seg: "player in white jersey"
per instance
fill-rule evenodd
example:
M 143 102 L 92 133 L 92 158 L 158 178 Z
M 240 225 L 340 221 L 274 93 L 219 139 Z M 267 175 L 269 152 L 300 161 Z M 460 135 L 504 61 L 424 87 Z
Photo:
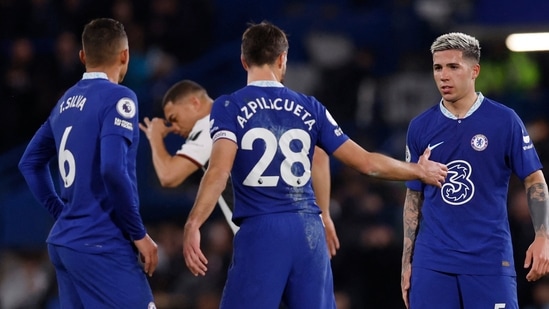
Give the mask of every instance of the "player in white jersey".
M 183 252 L 187 266 L 194 275 L 205 275 L 208 261 L 200 249 L 200 227 L 210 215 L 231 174 L 235 199 L 233 220 L 241 226 L 234 239 L 233 257 L 220 308 L 257 309 L 277 309 L 281 301 L 290 309 L 318 309 L 335 308 L 332 274 L 325 240 L 325 232 L 319 215 L 321 211 L 316 203 L 311 183 L 311 163 L 315 147 L 318 146 L 344 163 L 370 176 L 394 180 L 420 179 L 431 185 L 440 186 L 446 176 L 446 166 L 428 160 L 429 149 L 417 164 L 402 162 L 380 154 L 366 151 L 347 137 L 323 105 L 314 98 L 288 89 L 282 83 L 286 68 L 288 42 L 284 32 L 272 24 L 264 22 L 249 27 L 243 34 L 241 62 L 248 75 L 247 86 L 229 95 L 222 96 L 215 100 L 210 117 L 213 146 L 209 166 L 201 182 L 197 197 L 184 228 Z
M 402 261 L 402 295 L 407 307 L 414 309 L 478 309 L 518 309 L 515 267 L 507 211 L 507 196 L 510 177 L 513 173 L 523 182 L 536 236 L 526 254 L 523 266 L 531 268 L 526 278 L 531 282 L 549 273 L 549 207 L 547 186 L 535 148 L 521 120 L 513 110 L 475 91 L 475 81 L 480 72 L 480 46 L 477 39 L 462 33 L 450 33 L 438 37 L 431 46 L 434 79 L 442 97 L 441 101 L 412 120 L 408 129 L 406 156 L 408 161 L 416 162 L 424 147 L 431 148 L 432 158 L 448 166 L 448 178 L 441 188 L 425 185 L 415 181 L 406 182 L 408 187 L 404 208 L 404 247 Z
M 173 85 L 165 94 L 162 103 L 165 118 L 144 118 L 144 122 L 139 124 L 141 129 L 146 135 L 151 147 L 153 164 L 157 175 L 163 187 L 175 187 L 179 185 L 193 173 L 200 169 L 204 169 L 210 157 L 212 142 L 209 132 L 210 122 L 210 113 L 213 101 L 201 85 L 191 80 L 183 80 Z M 313 161 L 313 185 L 317 202 L 322 211 L 322 217 L 326 232 L 326 239 L 330 255 L 334 256 L 339 248 L 339 240 L 329 211 L 330 193 L 330 180 L 329 159 L 326 153 L 320 149 L 316 149 Z M 218 203 L 234 233 L 239 229 L 232 221 L 232 194 L 228 187 L 219 199 Z M 171 155 L 167 150 L 163 139 L 170 133 L 175 133 L 185 138 L 185 142 L 175 154 Z

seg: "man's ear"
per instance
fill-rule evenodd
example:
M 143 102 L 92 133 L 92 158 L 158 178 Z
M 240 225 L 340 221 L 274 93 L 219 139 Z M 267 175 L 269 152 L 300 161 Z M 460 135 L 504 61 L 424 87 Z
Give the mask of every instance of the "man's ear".
M 129 48 L 128 50 L 127 48 L 120 52 L 120 60 L 121 64 L 127 64 L 129 61 Z
M 287 52 L 282 52 L 277 59 L 277 64 L 279 68 L 282 68 L 285 64 L 286 66 L 287 58 Z
M 241 58 L 241 63 L 243 67 L 247 72 L 248 70 L 248 66 L 242 54 L 241 55 L 240 60 Z
M 480 72 L 480 64 L 475 64 L 472 69 L 473 75 L 473 79 L 475 79 L 479 76 Z
M 199 95 L 193 95 L 190 97 L 191 103 L 194 109 L 198 110 L 199 109 L 201 105 L 201 101 L 200 100 Z
M 79 58 L 82 64 L 85 65 L 86 65 L 86 59 L 85 54 L 83 50 L 80 50 L 79 53 Z

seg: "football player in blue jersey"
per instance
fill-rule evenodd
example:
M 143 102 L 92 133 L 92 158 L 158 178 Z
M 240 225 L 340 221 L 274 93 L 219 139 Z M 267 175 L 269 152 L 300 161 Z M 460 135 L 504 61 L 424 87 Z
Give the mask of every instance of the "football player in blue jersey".
M 525 255 L 524 268 L 531 268 L 525 279 L 533 282 L 549 272 L 549 234 L 548 191 L 539 158 L 522 121 L 513 110 L 484 96 L 475 90 L 475 81 L 480 72 L 480 46 L 477 38 L 461 33 L 448 33 L 437 38 L 431 46 L 434 80 L 442 97 L 441 101 L 412 120 L 408 128 L 406 154 L 407 161 L 416 162 L 424 147 L 431 148 L 431 158 L 448 166 L 448 177 L 442 187 L 429 186 L 416 181 L 409 181 L 404 208 L 404 236 L 401 285 L 403 299 L 407 307 L 415 309 L 438 308 L 452 309 L 497 308 L 518 309 L 516 275 L 507 210 L 507 194 L 511 174 L 516 174 L 524 186 L 536 236 Z
M 209 131 L 209 121 L 213 100 L 201 85 L 191 80 L 183 80 L 174 84 L 166 93 L 162 102 L 165 119 L 157 117 L 151 119 L 145 117 L 143 123 L 139 124 L 140 128 L 146 135 L 150 144 L 153 164 L 158 178 L 163 187 L 175 187 L 181 184 L 188 177 L 199 169 L 204 169 L 210 157 L 212 141 Z M 318 204 L 322 211 L 322 217 L 326 232 L 326 239 L 330 255 L 334 256 L 339 248 L 339 240 L 329 211 L 330 195 L 330 179 L 329 158 L 323 150 L 316 149 L 313 159 L 312 182 Z M 169 133 L 174 133 L 186 138 L 185 142 L 177 152 L 173 155 L 169 153 L 165 146 L 164 139 Z M 232 221 L 232 211 L 229 205 L 233 202 L 226 197 L 221 196 L 218 203 L 234 233 L 239 229 Z M 166 122 L 172 125 L 168 126 Z
M 99 18 L 88 23 L 83 30 L 80 58 L 86 68 L 83 78 L 65 92 L 51 112 L 50 116 L 38 130 L 28 145 L 19 163 L 19 167 L 33 194 L 56 220 L 47 239 L 50 258 L 55 267 L 59 290 L 61 308 L 155 308 L 153 297 L 146 275 L 152 275 L 158 262 L 157 246 L 147 233 L 140 215 L 136 176 L 136 157 L 139 135 L 137 98 L 133 91 L 119 84 L 127 72 L 129 57 L 128 39 L 122 23 L 111 19 Z M 59 193 L 55 189 L 48 164 L 54 157 L 57 162 L 60 176 Z
M 194 275 L 206 275 L 208 261 L 200 248 L 200 227 L 210 215 L 231 173 L 235 199 L 233 220 L 241 226 L 234 239 L 233 256 L 221 302 L 221 308 L 277 309 L 282 301 L 290 309 L 318 309 L 335 308 L 332 273 L 325 240 L 325 232 L 311 184 L 311 162 L 316 145 L 346 164 L 367 175 L 392 180 L 420 179 L 431 185 L 440 187 L 446 176 L 446 166 L 428 160 L 429 149 L 417 164 L 404 162 L 379 154 L 366 151 L 347 137 L 323 105 L 313 97 L 295 92 L 283 85 L 288 49 L 287 37 L 281 29 L 270 23 L 263 22 L 249 26 L 242 36 L 241 61 L 247 73 L 247 86 L 231 94 L 221 96 L 215 100 L 210 117 L 210 129 L 213 145 L 209 166 L 201 182 L 197 197 L 184 228 L 183 252 L 187 266 Z

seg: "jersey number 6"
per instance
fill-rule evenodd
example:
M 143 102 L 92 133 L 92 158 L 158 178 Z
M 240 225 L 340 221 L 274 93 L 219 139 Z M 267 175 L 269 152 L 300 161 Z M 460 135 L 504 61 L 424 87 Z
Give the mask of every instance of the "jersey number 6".
M 68 126 L 65 130 L 63 134 L 58 153 L 58 159 L 59 171 L 65 187 L 66 188 L 70 187 L 73 183 L 75 178 L 75 171 L 76 165 L 75 160 L 73 154 L 69 150 L 65 148 L 68 136 L 73 126 Z M 68 173 L 66 168 L 66 167 L 68 168 Z

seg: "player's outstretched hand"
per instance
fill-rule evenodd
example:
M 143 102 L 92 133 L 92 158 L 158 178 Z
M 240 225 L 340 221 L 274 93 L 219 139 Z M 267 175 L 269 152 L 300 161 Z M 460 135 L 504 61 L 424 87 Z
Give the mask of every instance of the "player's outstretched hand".
M 151 238 L 147 233 L 145 237 L 139 240 L 135 240 L 134 243 L 138 250 L 140 254 L 141 259 L 144 264 L 144 270 L 150 277 L 154 272 L 158 263 L 158 250 L 157 245 Z
M 326 238 L 328 250 L 329 252 L 330 258 L 336 255 L 337 250 L 340 248 L 340 244 L 336 231 L 335 226 L 330 216 L 322 217 L 322 218 L 325 229 Z
M 424 176 L 420 178 L 421 181 L 427 184 L 436 186 L 440 188 L 444 182 L 447 175 L 448 168 L 443 164 L 429 160 L 431 152 L 431 148 L 426 148 L 424 152 L 420 157 L 418 163 L 423 169 Z
M 165 138 L 168 134 L 175 131 L 177 129 L 173 126 L 167 126 L 165 120 L 157 117 L 150 119 L 148 117 L 144 117 L 143 123 L 139 123 L 139 127 L 146 135 L 149 140 L 155 137 Z
M 548 274 L 549 274 L 549 239 L 544 235 L 542 236 L 536 236 L 533 242 L 529 247 L 527 251 L 524 264 L 524 268 L 532 267 L 526 276 L 527 281 L 531 282 L 535 281 Z
M 207 265 L 208 261 L 202 252 L 200 248 L 200 243 L 201 235 L 198 227 L 192 227 L 188 225 L 185 225 L 183 239 L 183 254 L 185 259 L 186 265 L 194 276 L 200 275 L 204 276 L 207 269 Z

